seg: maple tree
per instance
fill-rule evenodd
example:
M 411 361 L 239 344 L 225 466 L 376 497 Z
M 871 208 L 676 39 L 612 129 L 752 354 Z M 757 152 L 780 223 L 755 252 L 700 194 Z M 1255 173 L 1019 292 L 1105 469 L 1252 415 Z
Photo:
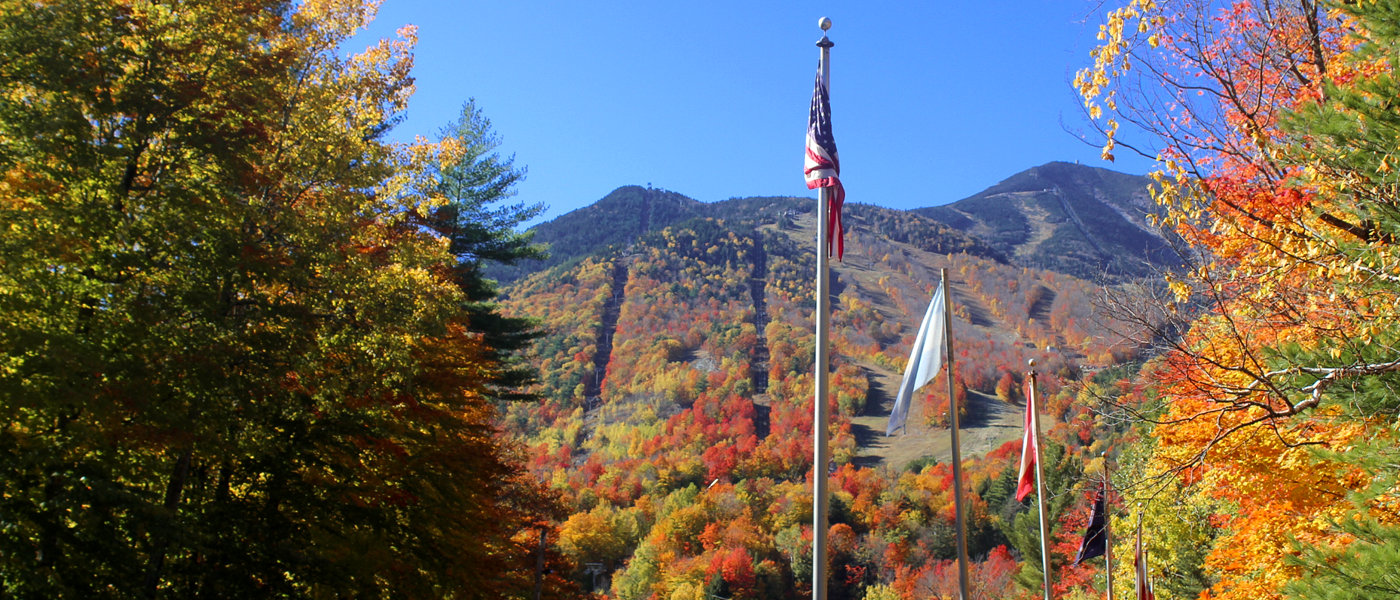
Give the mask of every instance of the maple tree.
M 1364 570 L 1329 580 L 1346 566 L 1384 557 L 1369 550 L 1394 519 L 1394 469 L 1374 469 L 1378 440 L 1394 440 L 1395 387 L 1400 364 L 1394 322 L 1398 296 L 1392 158 L 1395 139 L 1393 2 L 1340 4 L 1239 2 L 1227 5 L 1141 1 L 1109 13 L 1095 63 L 1077 78 L 1092 118 L 1103 118 L 1107 157 L 1118 144 L 1118 122 L 1132 123 L 1160 144 L 1155 153 L 1164 163 L 1157 199 L 1169 207 L 1164 223 L 1195 248 L 1190 270 L 1170 276 L 1167 295 L 1133 313 L 1169 351 L 1150 370 L 1166 405 L 1143 416 L 1155 422 L 1153 453 L 1141 459 L 1143 477 L 1161 482 L 1141 494 L 1164 512 L 1174 505 L 1200 509 L 1222 501 L 1229 509 L 1207 510 L 1218 535 L 1205 540 L 1188 529 L 1171 528 L 1208 545 L 1203 567 L 1213 598 L 1279 597 L 1285 588 L 1299 597 L 1324 597 L 1351 581 L 1353 589 L 1365 589 Z M 1300 543 L 1303 558 L 1286 558 L 1278 549 Z M 1328 583 L 1301 584 L 1306 572 Z

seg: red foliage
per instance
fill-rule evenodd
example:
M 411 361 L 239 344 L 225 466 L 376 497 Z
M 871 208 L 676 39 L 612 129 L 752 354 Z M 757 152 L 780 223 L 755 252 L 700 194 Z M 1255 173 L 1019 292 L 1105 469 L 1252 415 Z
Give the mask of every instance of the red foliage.
M 1064 565 L 1058 571 L 1054 579 L 1053 588 L 1056 596 L 1067 593 L 1073 589 L 1083 589 L 1089 586 L 1095 576 L 1101 570 L 1090 561 L 1078 566 L 1072 564 L 1089 519 L 1093 492 L 1085 492 L 1083 501 L 1078 503 L 1061 518 L 1059 533 L 1055 535 L 1051 545 L 1051 555 L 1059 555 Z
M 727 480 L 738 462 L 738 452 L 735 447 L 726 443 L 708 448 L 702 455 L 702 460 L 707 470 L 707 480 Z
M 753 558 L 745 548 L 740 547 L 734 549 L 723 555 L 722 566 L 722 577 L 729 585 L 733 594 L 737 596 L 750 596 L 756 585 L 756 579 L 753 569 Z
M 1017 387 L 1015 377 L 1009 372 L 1005 372 L 996 384 L 995 392 L 998 397 L 1004 401 L 1010 402 L 1015 400 L 1015 391 Z

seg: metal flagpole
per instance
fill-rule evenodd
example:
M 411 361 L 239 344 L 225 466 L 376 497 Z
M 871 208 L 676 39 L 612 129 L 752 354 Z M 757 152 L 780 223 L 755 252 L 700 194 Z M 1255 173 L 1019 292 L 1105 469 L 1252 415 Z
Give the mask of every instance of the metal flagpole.
M 948 281 L 947 268 L 941 268 L 940 273 L 942 278 L 943 294 L 945 309 L 944 351 L 947 367 L 947 374 L 952 452 L 951 457 L 953 475 L 956 537 L 959 573 L 960 600 L 972 600 L 969 592 L 968 563 L 963 501 L 962 470 L 961 465 L 958 410 L 954 387 L 954 356 L 951 346 L 952 329 L 951 310 L 952 301 Z
M 1104 493 L 1105 509 L 1104 513 L 1105 519 L 1105 548 L 1107 600 L 1113 600 L 1113 571 L 1112 562 L 1111 509 L 1111 481 L 1106 451 L 1101 454 L 1104 461 Z
M 828 437 L 829 406 L 828 402 L 829 340 L 829 259 L 825 238 L 829 223 L 828 205 L 832 191 L 831 187 L 820 187 L 818 191 L 816 246 L 817 251 L 815 384 L 813 433 L 814 447 L 813 478 L 813 547 L 812 592 L 814 600 L 825 600 L 827 595 L 828 486 L 827 464 L 830 460 Z M 829 50 L 834 45 L 825 34 L 816 45 L 820 48 L 820 71 L 823 84 L 829 92 Z M 831 21 L 824 17 L 818 23 L 825 33 L 831 26 Z
M 1041 462 L 1038 409 L 1035 402 L 1036 386 L 1035 360 L 1031 358 L 1028 362 L 1030 368 L 1028 376 L 1030 380 L 1029 393 L 1027 400 L 1032 422 L 1032 434 L 1034 441 L 1037 487 L 1037 498 L 1039 509 L 1041 544 L 1045 600 L 1051 600 L 1051 585 L 1050 562 L 1048 544 L 1047 511 L 1044 492 L 1043 470 Z
M 1146 575 L 1146 556 L 1143 548 L 1142 535 L 1142 504 L 1138 503 L 1136 535 L 1134 555 L 1134 580 L 1135 600 L 1143 600 Z

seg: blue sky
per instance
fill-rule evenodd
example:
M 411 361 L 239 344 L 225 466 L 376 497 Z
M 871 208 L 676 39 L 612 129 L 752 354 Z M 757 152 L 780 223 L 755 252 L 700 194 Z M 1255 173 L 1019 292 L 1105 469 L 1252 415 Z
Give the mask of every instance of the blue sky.
M 520 201 L 547 203 L 546 219 L 588 204 L 622 185 L 647 183 L 704 201 L 759 195 L 809 195 L 801 176 L 803 138 L 818 54 L 818 17 L 831 17 L 833 125 L 849 200 L 900 208 L 939 205 L 969 196 L 1021 170 L 1057 159 L 1134 173 L 1145 173 L 1151 164 L 1120 154 L 1118 164 L 1107 163 L 1070 132 L 1084 126 L 1069 80 L 1087 61 L 1100 18 L 1088 12 L 1098 3 L 1078 0 L 870 2 L 642 1 L 587 2 L 386 0 L 370 29 L 345 45 L 352 52 L 408 23 L 420 27 L 415 73 L 418 89 L 404 122 L 392 133 L 398 140 L 431 135 L 456 117 L 463 101 L 472 96 L 530 176 L 518 187 Z

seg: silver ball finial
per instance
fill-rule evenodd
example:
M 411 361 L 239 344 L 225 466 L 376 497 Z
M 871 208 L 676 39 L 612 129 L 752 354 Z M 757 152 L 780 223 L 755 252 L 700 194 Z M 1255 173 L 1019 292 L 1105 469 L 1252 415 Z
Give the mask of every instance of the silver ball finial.
M 1037 363 L 1035 359 L 1033 358 L 1032 358 L 1028 360 L 1028 365 L 1032 368 L 1034 368 Z
M 826 17 L 821 17 L 819 21 L 818 25 L 824 32 L 829 30 L 832 26 L 832 21 Z

